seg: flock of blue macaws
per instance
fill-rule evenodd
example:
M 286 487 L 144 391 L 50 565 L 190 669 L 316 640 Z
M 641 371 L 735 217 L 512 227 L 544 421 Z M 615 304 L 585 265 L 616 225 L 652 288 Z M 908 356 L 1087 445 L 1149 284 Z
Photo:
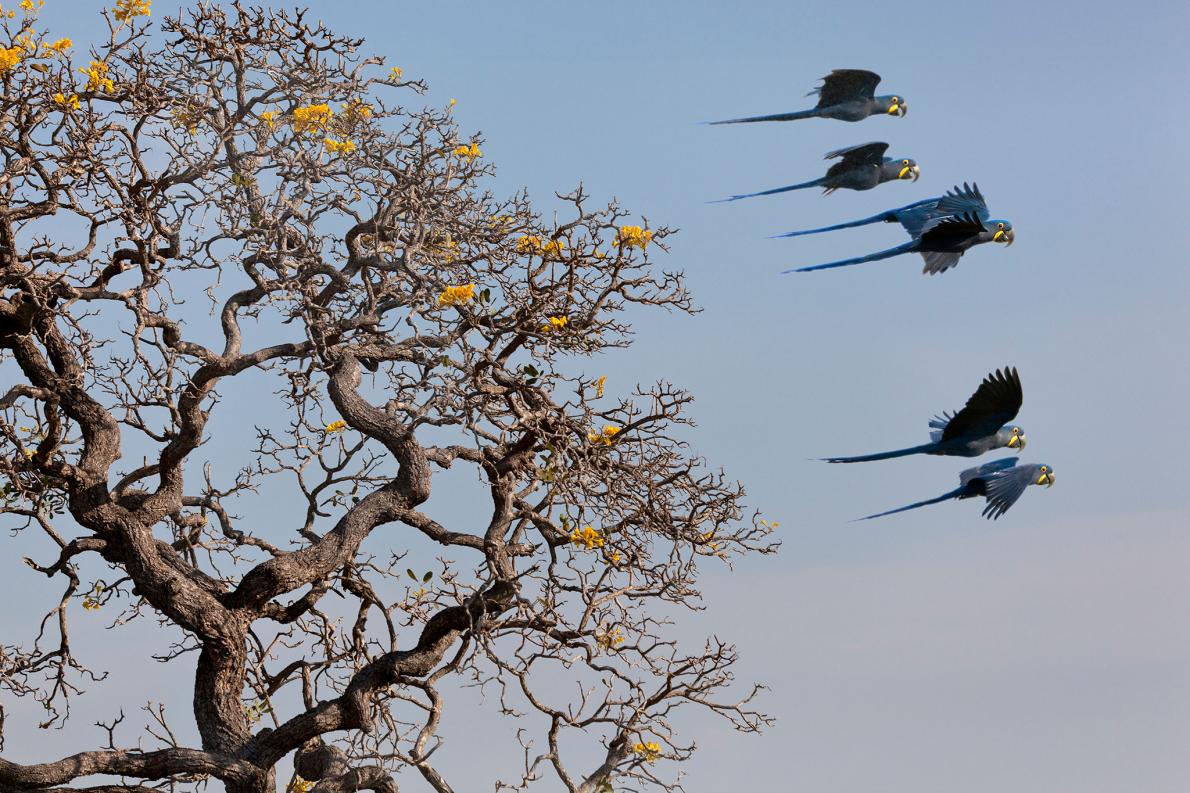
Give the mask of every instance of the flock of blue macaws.
M 1016 236 L 1010 221 L 992 218 L 978 185 L 962 183 L 939 197 L 927 199 L 861 219 L 821 228 L 788 232 L 778 237 L 795 237 L 882 222 L 899 223 L 911 237 L 908 242 L 879 252 L 828 263 L 787 269 L 785 273 L 825 270 L 894 257 L 906 253 L 921 253 L 925 263 L 923 272 L 932 276 L 955 267 L 965 251 L 987 241 L 1011 246 Z M 1024 431 L 1012 422 L 1023 404 L 1023 391 L 1017 370 L 1007 367 L 989 374 L 959 412 L 939 415 L 929 422 L 930 442 L 898 450 L 858 456 L 822 458 L 829 463 L 867 462 L 917 454 L 974 457 L 1003 447 L 1021 452 L 1027 443 Z M 903 95 L 874 95 L 881 76 L 868 70 L 838 69 L 825 76 L 820 87 L 810 93 L 819 95 L 816 106 L 808 110 L 715 121 L 711 125 L 824 118 L 855 122 L 877 114 L 904 116 L 908 107 Z M 859 519 L 868 520 L 954 499 L 985 497 L 984 517 L 995 520 L 1005 513 L 1031 484 L 1053 486 L 1055 473 L 1049 464 L 1017 464 L 1017 458 L 1007 457 L 961 471 L 959 487 L 934 498 Z M 823 177 L 792 185 L 721 199 L 731 201 L 821 186 L 825 195 L 839 189 L 867 190 L 885 182 L 907 179 L 917 180 L 921 172 L 914 159 L 885 156 L 890 144 L 873 142 L 832 151 L 825 158 L 838 160 Z

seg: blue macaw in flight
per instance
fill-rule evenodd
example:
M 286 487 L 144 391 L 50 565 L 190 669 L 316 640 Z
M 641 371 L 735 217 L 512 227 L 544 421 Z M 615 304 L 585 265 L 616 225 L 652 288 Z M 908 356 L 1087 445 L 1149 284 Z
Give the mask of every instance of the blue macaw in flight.
M 828 152 L 823 159 L 839 159 L 840 161 L 831 165 L 825 176 L 801 183 L 748 194 L 735 195 L 714 203 L 739 200 L 745 198 L 769 195 L 806 188 L 823 187 L 823 194 L 828 195 L 838 189 L 867 190 L 886 182 L 905 179 L 916 181 L 920 176 L 920 169 L 915 161 L 909 158 L 892 158 L 884 155 L 890 144 L 883 142 L 872 142 Z
M 938 497 L 858 519 L 867 520 L 910 510 L 952 499 L 965 499 L 983 496 L 987 500 L 981 515 L 989 519 L 997 519 L 1011 508 L 1029 485 L 1041 485 L 1052 486 L 1055 480 L 1052 467 L 1046 464 L 1029 464 L 1017 466 L 1017 458 L 1008 457 L 963 471 L 960 475 L 960 487 Z
M 817 94 L 819 98 L 816 106 L 808 110 L 706 122 L 712 125 L 772 121 L 786 121 L 810 118 L 827 118 L 853 122 L 862 120 L 872 115 L 883 114 L 903 117 L 907 111 L 907 104 L 900 95 L 875 96 L 874 92 L 882 77 L 872 71 L 856 69 L 836 69 L 821 79 L 823 84 L 806 95 Z
M 952 415 L 944 413 L 929 422 L 931 439 L 929 443 L 898 450 L 860 456 L 821 458 L 828 463 L 852 463 L 887 459 L 917 454 L 974 457 L 999 448 L 1015 449 L 1018 453 L 1024 449 L 1027 441 L 1025 433 L 1019 426 L 1010 423 L 1017 415 L 1023 402 L 1023 391 L 1018 373 L 1015 368 L 1005 368 L 987 375 L 962 409 Z
M 912 237 L 910 241 L 896 247 L 864 256 L 811 266 L 787 269 L 782 273 L 818 271 L 885 259 L 908 253 L 920 253 L 926 262 L 922 272 L 931 275 L 943 272 L 955 266 L 965 252 L 976 245 L 993 242 L 1011 245 L 1016 236 L 1010 221 L 991 218 L 986 202 L 976 185 L 964 183 L 962 187 L 953 188 L 941 197 L 924 200 L 859 220 L 811 230 L 791 232 L 777 236 L 788 237 L 807 235 L 879 222 L 899 222 Z

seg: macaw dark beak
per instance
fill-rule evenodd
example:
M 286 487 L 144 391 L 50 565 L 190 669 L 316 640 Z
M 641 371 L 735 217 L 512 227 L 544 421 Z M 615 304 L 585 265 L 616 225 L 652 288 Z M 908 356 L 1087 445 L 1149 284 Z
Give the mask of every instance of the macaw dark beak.
M 1007 246 L 1011 246 L 1015 240 L 1015 232 L 1013 229 L 1009 229 L 1006 234 Z

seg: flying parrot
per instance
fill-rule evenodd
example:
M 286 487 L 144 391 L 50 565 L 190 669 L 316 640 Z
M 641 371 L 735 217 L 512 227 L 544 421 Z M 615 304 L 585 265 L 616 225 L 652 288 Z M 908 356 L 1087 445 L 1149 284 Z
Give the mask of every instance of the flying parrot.
M 908 253 L 919 252 L 926 262 L 922 272 L 931 275 L 943 272 L 955 266 L 966 251 L 976 245 L 991 242 L 1011 244 L 1016 237 L 1011 222 L 1001 219 L 990 219 L 986 201 L 975 184 L 962 186 L 953 188 L 942 197 L 924 200 L 859 220 L 822 228 L 787 233 L 779 236 L 786 237 L 805 235 L 881 222 L 899 222 L 911 236 L 911 240 L 893 248 L 867 255 L 819 265 L 786 269 L 783 273 L 823 270 L 885 259 Z
M 872 71 L 853 69 L 836 69 L 822 79 L 822 85 L 807 94 L 819 96 L 817 106 L 808 110 L 707 122 L 713 125 L 767 121 L 785 121 L 809 118 L 827 118 L 853 122 L 862 120 L 872 115 L 881 114 L 904 116 L 908 106 L 900 95 L 873 96 L 875 89 L 882 78 Z
M 1055 479 L 1052 467 L 1045 464 L 1028 464 L 1018 466 L 1016 458 L 1009 457 L 994 461 L 963 471 L 960 475 L 960 487 L 938 497 L 862 518 L 857 520 L 868 520 L 954 499 L 964 499 L 982 496 L 987 500 L 982 513 L 984 517 L 995 520 L 1005 513 L 1019 498 L 1029 485 L 1040 485 L 1053 486 Z
M 887 459 L 917 454 L 974 457 L 999 448 L 1008 448 L 1022 451 L 1026 445 L 1026 435 L 1020 427 L 1009 423 L 1015 418 L 1023 402 L 1023 393 L 1019 375 L 1015 368 L 1006 368 L 987 375 L 962 409 L 952 415 L 947 413 L 937 416 L 929 422 L 931 441 L 927 443 L 898 450 L 860 456 L 821 458 L 828 463 L 852 463 Z
M 914 160 L 907 158 L 891 158 L 884 155 L 890 144 L 882 142 L 871 142 L 829 152 L 823 159 L 839 159 L 840 161 L 831 165 L 825 176 L 814 180 L 759 192 L 737 195 L 713 203 L 732 201 L 752 197 L 770 195 L 804 188 L 823 187 L 825 196 L 838 189 L 867 190 L 885 182 L 904 179 L 917 180 L 920 176 L 920 169 Z

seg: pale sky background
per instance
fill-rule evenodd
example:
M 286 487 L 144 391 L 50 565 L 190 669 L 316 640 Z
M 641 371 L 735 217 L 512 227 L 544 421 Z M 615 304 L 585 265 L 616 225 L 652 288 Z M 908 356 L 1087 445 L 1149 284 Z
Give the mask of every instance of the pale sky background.
M 763 706 L 780 721 L 762 737 L 739 737 L 704 717 L 677 723 L 704 748 L 686 768 L 691 793 L 739 786 L 820 793 L 1132 793 L 1183 793 L 1190 782 L 1190 500 L 1183 449 L 1190 435 L 1188 341 L 1187 104 L 1187 3 L 872 3 L 814 0 L 796 3 L 314 3 L 314 13 L 431 85 L 430 104 L 455 97 L 462 131 L 482 131 L 500 194 L 526 185 L 542 210 L 581 180 L 596 200 L 615 198 L 656 223 L 682 228 L 658 266 L 684 269 L 703 314 L 639 316 L 637 345 L 592 363 L 618 387 L 665 377 L 695 392 L 694 449 L 749 486 L 749 503 L 780 522 L 781 553 L 705 577 L 706 612 L 682 623 L 691 639 L 713 632 L 737 641 L 743 657 L 737 676 L 771 685 Z M 986 373 L 1007 363 L 1019 367 L 1025 390 L 1026 459 L 1055 466 L 1057 486 L 1031 489 L 1004 519 L 987 523 L 975 502 L 949 503 L 867 524 L 848 520 L 951 490 L 967 461 L 919 458 L 832 467 L 807 458 L 879 451 L 923 442 L 931 415 L 959 407 Z M 994 214 L 1014 221 L 1017 245 L 978 248 L 944 276 L 923 277 L 918 256 L 823 273 L 778 276 L 780 269 L 866 253 L 903 242 L 900 228 L 882 225 L 797 240 L 766 240 L 769 234 L 839 222 L 934 195 L 963 180 L 978 180 Z M 705 128 L 694 121 L 809 108 L 807 93 L 830 68 L 871 68 L 885 76 L 879 91 L 907 96 L 910 113 L 903 117 Z M 812 190 L 722 205 L 703 201 L 819 177 L 825 151 L 877 139 L 919 162 L 922 180 L 824 197 Z M 51 759 L 93 744 L 100 734 L 91 724 L 118 701 L 189 701 L 189 677 L 172 694 L 163 670 L 118 668 L 105 692 L 79 704 L 75 723 L 62 733 L 8 734 L 11 760 Z M 460 767 L 443 766 L 457 790 L 489 790 L 497 771 L 519 760 L 487 752 L 464 712 L 445 726 Z M 0 563 L 6 600 L 0 636 L 27 632 L 29 595 L 41 586 L 20 562 L 23 547 Z M 42 20 L 78 44 L 94 33 L 91 4 L 48 0 Z M 88 656 L 116 667 L 128 641 Z M 422 791 L 421 778 L 405 773 L 402 790 Z M 466 764 L 471 739 L 480 740 L 479 762 Z M 154 21 L 177 4 L 154 0 Z M 104 635 L 82 626 L 76 642 Z

